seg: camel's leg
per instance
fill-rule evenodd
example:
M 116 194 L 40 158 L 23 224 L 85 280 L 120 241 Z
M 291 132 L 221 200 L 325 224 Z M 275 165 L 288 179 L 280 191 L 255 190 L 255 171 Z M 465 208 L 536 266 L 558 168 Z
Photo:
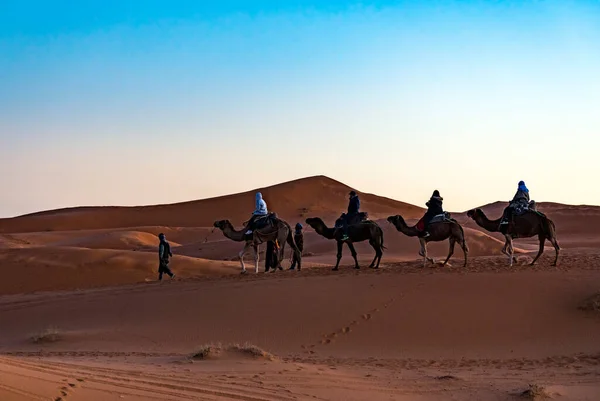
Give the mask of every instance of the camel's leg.
M 464 266 L 462 267 L 467 267 L 468 263 L 468 251 L 469 253 L 468 247 L 466 243 L 466 239 L 464 237 L 462 238 L 461 247 L 462 248 L 464 255 Z
M 244 256 L 247 252 L 250 246 L 250 244 L 248 243 L 246 243 L 243 249 L 239 253 L 238 255 L 239 257 L 242 269 L 241 273 L 243 274 L 247 273 L 247 271 L 245 267 L 244 260 L 243 261 Z
M 372 247 L 374 248 L 376 253 L 375 254 L 374 258 L 369 266 L 369 268 L 376 268 L 376 263 L 378 259 L 379 255 L 375 246 Z
M 508 240 L 506 240 L 505 244 L 502 250 L 500 251 L 508 257 L 509 257 L 510 259 L 511 255 L 508 251 L 508 248 L 509 244 Z M 515 262 L 517 262 L 517 260 L 514 256 L 512 260 Z
M 337 241 L 337 259 L 335 267 L 332 270 L 336 271 L 339 270 L 339 264 L 342 257 L 343 242 L 339 241 Z
M 560 247 L 555 237 L 549 237 L 548 239 L 551 243 L 555 249 L 556 257 L 555 255 L 555 260 L 553 264 L 553 266 L 557 266 L 557 264 L 559 256 Z
M 533 266 L 538 259 L 542 254 L 544 250 L 545 244 L 545 239 L 546 239 L 544 234 L 540 234 L 539 237 L 540 244 L 539 245 L 539 251 L 537 255 L 534 259 L 530 265 L 531 266 Z
M 506 256 L 510 256 L 510 255 L 507 249 L 508 249 L 508 241 L 505 240 L 505 243 L 501 251 L 501 253 L 505 254 Z
M 456 242 L 454 238 L 455 237 L 450 237 L 449 240 L 449 252 L 446 259 L 443 263 L 443 266 L 446 266 L 447 263 L 449 259 L 450 259 L 454 252 L 455 242 Z
M 255 264 L 255 273 L 258 273 L 259 271 L 259 252 L 258 245 L 253 245 L 254 256 Z
M 285 242 L 283 242 L 279 241 L 280 246 L 276 253 L 277 255 L 277 263 L 273 270 L 274 271 L 279 270 L 283 270 L 283 268 L 281 264 L 284 258 Z
M 278 258 L 278 263 L 277 267 L 279 270 L 283 270 L 283 268 L 282 263 L 285 257 L 285 253 L 283 247 L 282 248 Z
M 505 236 L 507 251 L 509 259 L 509 266 L 512 267 L 513 265 L 513 261 L 517 262 L 516 261 L 516 259 L 514 256 L 514 250 L 512 238 L 508 235 L 505 235 Z
M 369 267 L 370 268 L 378 268 L 379 266 L 382 255 L 383 251 L 382 253 L 381 247 L 376 241 L 372 240 L 368 241 L 375 251 L 375 256 L 372 262 Z
M 380 244 L 376 244 L 375 250 L 376 252 L 376 256 L 375 256 L 377 260 L 376 264 L 373 268 L 378 269 L 382 258 L 383 252 Z
M 357 253 L 352 243 L 350 242 L 348 242 L 346 243 L 351 252 L 353 258 L 355 262 L 355 269 L 360 269 L 360 267 L 357 260 Z
M 425 269 L 426 265 L 427 260 L 433 264 L 435 264 L 434 258 L 429 258 L 428 256 L 427 247 L 427 243 L 425 239 L 421 238 L 419 239 L 421 246 L 420 255 L 422 255 L 424 259 L 423 260 L 423 266 Z

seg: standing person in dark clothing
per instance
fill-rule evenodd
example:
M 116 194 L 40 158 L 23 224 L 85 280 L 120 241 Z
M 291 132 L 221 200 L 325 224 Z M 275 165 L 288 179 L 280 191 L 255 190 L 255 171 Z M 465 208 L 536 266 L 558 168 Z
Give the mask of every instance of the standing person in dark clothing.
M 266 247 L 265 260 L 265 272 L 268 272 L 271 268 L 274 270 L 278 268 L 279 259 L 278 261 L 277 248 L 274 241 L 267 241 Z
M 175 276 L 172 272 L 169 267 L 170 257 L 173 256 L 171 251 L 170 244 L 167 242 L 164 233 L 159 233 L 158 237 L 160 241 L 159 250 L 159 265 L 158 274 L 159 272 L 158 280 L 161 281 L 163 274 L 168 274 L 172 280 Z
M 417 224 L 417 228 L 421 233 L 418 237 L 426 238 L 430 236 L 429 232 L 427 230 L 428 226 L 432 219 L 436 216 L 444 213 L 442 203 L 443 205 L 443 199 L 440 195 L 439 191 L 435 190 L 432 195 L 430 199 L 426 204 L 428 209 L 424 216 Z
M 343 232 L 342 240 L 348 240 L 348 225 L 353 223 L 353 221 L 359 213 L 360 209 L 360 201 L 358 195 L 353 189 L 349 194 L 349 203 L 346 216 L 342 224 L 342 228 Z
M 298 223 L 295 225 L 294 240 L 301 254 L 303 251 L 303 234 L 302 230 L 303 228 L 302 224 Z M 295 270 L 296 265 L 298 261 L 295 253 L 293 253 L 292 266 L 291 264 L 290 270 Z

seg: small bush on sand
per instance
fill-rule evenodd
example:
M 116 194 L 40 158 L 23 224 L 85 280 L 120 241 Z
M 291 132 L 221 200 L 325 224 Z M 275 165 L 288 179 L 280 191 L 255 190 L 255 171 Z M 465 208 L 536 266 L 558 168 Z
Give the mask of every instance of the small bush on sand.
M 586 311 L 593 312 L 600 312 L 600 292 L 598 292 L 585 300 L 579 307 L 579 309 Z
M 274 355 L 266 351 L 255 345 L 246 343 L 241 345 L 237 344 L 230 345 L 228 348 L 229 351 L 232 351 L 246 355 L 256 358 L 260 358 L 265 359 L 272 361 L 276 359 Z
M 545 400 L 551 398 L 544 387 L 536 384 L 530 384 L 528 389 L 525 390 L 519 395 L 523 398 L 530 400 Z
M 208 344 L 201 347 L 197 352 L 192 355 L 192 359 L 199 359 L 203 360 L 216 358 L 225 353 L 242 355 L 258 359 L 265 359 L 273 362 L 276 359 L 274 355 L 264 350 L 257 346 L 248 343 L 242 344 L 231 344 L 223 347 L 220 343 L 216 344 Z
M 49 343 L 59 341 L 61 338 L 60 331 L 55 327 L 49 327 L 37 333 L 31 334 L 31 341 L 35 343 Z
M 223 349 L 220 343 L 216 344 L 208 344 L 204 345 L 195 353 L 192 356 L 193 359 L 207 359 L 216 357 L 222 353 Z

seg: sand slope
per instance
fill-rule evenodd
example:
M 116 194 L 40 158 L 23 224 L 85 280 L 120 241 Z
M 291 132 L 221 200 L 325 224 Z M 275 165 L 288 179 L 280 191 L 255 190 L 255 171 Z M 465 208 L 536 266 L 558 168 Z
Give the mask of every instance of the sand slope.
M 157 257 L 154 253 L 103 249 L 92 250 L 84 248 L 62 247 L 39 247 L 37 248 L 0 250 L 0 263 L 2 274 L 10 279 L 0 281 L 0 294 L 26 293 L 36 291 L 42 291 L 89 288 L 126 283 L 132 283 L 156 280 L 158 263 Z M 209 275 L 239 273 L 238 263 L 205 260 L 178 255 L 175 260 L 177 264 L 176 274 L 182 278 Z
M 132 399 L 305 400 L 512 400 L 531 383 L 543 385 L 555 397 L 566 400 L 593 400 L 600 392 L 600 350 L 597 340 L 600 335 L 600 321 L 577 308 L 580 302 L 597 290 L 599 269 L 581 269 L 580 254 L 572 253 L 565 271 L 477 272 L 466 275 L 454 272 L 433 271 L 404 273 L 398 268 L 356 274 L 349 269 L 337 274 L 244 277 L 194 282 L 179 282 L 45 295 L 20 295 L 0 297 L 0 326 L 4 328 L 0 343 L 0 395 L 11 400 L 47 399 L 62 396 L 76 400 Z M 277 356 L 277 361 L 234 356 L 206 361 L 190 361 L 189 357 L 205 343 L 252 343 Z M 31 335 L 55 326 L 60 336 L 54 342 L 32 343 Z M 585 267 L 598 262 L 598 254 L 586 256 Z
M 132 283 L 152 279 L 156 274 L 157 233 L 164 232 L 171 243 L 176 258 L 172 269 L 183 276 L 205 274 L 230 274 L 238 267 L 237 257 L 244 244 L 225 239 L 221 232 L 212 228 L 212 221 L 229 217 L 239 229 L 252 209 L 254 191 L 246 193 L 178 204 L 127 208 L 78 208 L 44 212 L 0 221 L 0 259 L 4 261 L 0 266 L 0 273 L 11 274 L 17 269 L 18 280 L 0 285 L 0 293 L 47 290 L 73 288 L 85 288 L 99 285 Z M 286 217 L 291 224 L 311 216 L 321 216 L 330 226 L 346 207 L 349 187 L 325 177 L 311 177 L 262 189 L 271 209 Z M 385 220 L 388 215 L 402 214 L 412 226 L 424 211 L 414 206 L 369 194 L 361 194 L 363 207 L 384 230 L 385 252 L 382 264 L 418 260 L 418 239 L 404 236 Z M 559 240 L 564 249 L 600 247 L 600 236 L 596 227 L 600 220 L 600 207 L 572 206 L 541 202 L 540 209 L 555 221 Z M 494 256 L 505 258 L 500 252 L 504 241 L 502 235 L 486 233 L 463 213 L 452 214 L 464 226 L 471 257 Z M 319 236 L 310 228 L 305 228 L 305 267 L 335 264 L 336 243 Z M 360 264 L 369 264 L 375 254 L 367 242 L 356 244 Z M 448 251 L 448 241 L 429 245 L 429 254 L 437 259 L 445 257 Z M 517 254 L 536 251 L 537 238 L 516 241 Z M 482 207 L 492 219 L 499 216 L 506 204 L 498 202 Z M 462 251 L 457 245 L 451 264 L 460 266 L 463 256 Z M 342 264 L 349 265 L 353 259 L 345 247 Z M 58 279 L 66 272 L 77 272 L 66 277 Z M 249 268 L 253 258 L 248 254 Z M 291 254 L 288 247 L 286 258 Z
M 322 176 L 302 179 L 238 194 L 203 200 L 167 205 L 132 207 L 82 207 L 42 212 L 9 219 L 0 219 L 0 233 L 56 231 L 149 226 L 201 227 L 210 227 L 215 220 L 227 218 L 238 224 L 248 219 L 254 208 L 254 195 L 257 190 L 261 191 L 268 202 L 269 209 L 290 222 L 316 215 L 328 217 L 337 216 L 346 209 L 349 187 L 332 179 Z M 401 212 L 415 218 L 422 213 L 422 208 L 370 194 L 360 193 L 366 210 L 375 218 L 381 218 L 394 213 Z
M 179 204 L 130 208 L 74 208 L 0 220 L 0 313 L 0 401 L 49 400 L 297 400 L 506 401 L 520 399 L 531 383 L 554 400 L 598 400 L 600 396 L 600 316 L 595 308 L 578 308 L 600 290 L 599 207 L 539 204 L 556 224 L 559 241 L 564 248 L 558 268 L 549 267 L 554 251 L 547 251 L 536 267 L 528 267 L 536 240 L 517 240 L 519 262 L 509 269 L 505 256 L 499 254 L 503 241 L 500 235 L 484 233 L 461 213 L 454 215 L 464 227 L 470 250 L 469 268 L 462 268 L 463 252 L 457 247 L 450 267 L 422 269 L 417 238 L 407 238 L 384 220 L 389 215 L 401 213 L 411 225 L 424 213 L 419 207 L 362 193 L 363 208 L 383 227 L 386 249 L 379 271 L 365 268 L 375 254 L 367 243 L 356 244 L 362 269 L 354 271 L 350 254 L 345 248 L 340 272 L 331 272 L 337 245 L 306 228 L 304 270 L 241 276 L 236 258 L 243 244 L 230 241 L 210 226 L 215 219 L 230 218 L 238 228 L 252 210 L 253 192 Z M 313 177 L 263 189 L 271 208 L 293 223 L 318 215 L 330 225 L 346 206 L 348 187 L 325 177 Z M 157 283 L 157 233 L 165 232 L 176 254 L 171 265 L 179 279 Z M 246 342 L 276 356 L 273 360 L 261 353 L 229 352 L 201 361 L 189 357 L 209 343 L 241 344 L 243 350 Z M 447 254 L 448 242 L 429 244 L 430 254 L 438 259 Z M 483 207 L 492 219 L 498 217 L 505 205 L 500 202 Z
M 130 229 L 62 231 L 43 233 L 5 234 L 0 240 L 0 272 L 12 276 L 11 280 L 0 283 L 0 294 L 96 287 L 106 285 L 125 284 L 157 279 L 157 232 L 165 232 L 171 243 L 174 256 L 171 266 L 175 273 L 182 278 L 195 276 L 239 273 L 238 254 L 243 247 L 242 243 L 231 241 L 223 237 L 222 233 L 206 228 L 139 227 Z M 384 230 L 386 249 L 382 263 L 386 265 L 394 262 L 420 259 L 418 239 L 406 237 L 385 221 L 378 221 Z M 304 268 L 335 264 L 336 242 L 326 239 L 307 228 L 305 239 Z M 503 243 L 478 230 L 465 229 L 471 257 L 499 255 Z M 364 266 L 368 265 L 374 256 L 374 251 L 367 242 L 356 244 L 359 259 Z M 429 244 L 430 255 L 438 259 L 447 256 L 448 242 Z M 451 263 L 461 266 L 463 257 L 462 251 L 458 245 Z M 345 247 L 342 264 L 353 264 L 349 250 Z M 254 268 L 252 254 L 248 254 L 245 259 L 249 270 Z M 287 247 L 284 267 L 290 266 L 291 249 Z M 264 247 L 260 247 L 260 270 L 264 270 Z M 516 249 L 520 254 L 526 250 Z

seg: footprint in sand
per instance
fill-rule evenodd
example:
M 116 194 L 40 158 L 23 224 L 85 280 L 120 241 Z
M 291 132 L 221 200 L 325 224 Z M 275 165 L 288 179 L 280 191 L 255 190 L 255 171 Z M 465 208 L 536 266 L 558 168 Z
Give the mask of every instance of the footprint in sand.
M 372 314 L 369 313 L 362 315 L 362 318 L 365 320 L 370 320 L 372 316 L 370 315 Z
M 345 327 L 342 329 L 342 333 L 346 334 L 350 332 L 351 331 L 350 327 Z

